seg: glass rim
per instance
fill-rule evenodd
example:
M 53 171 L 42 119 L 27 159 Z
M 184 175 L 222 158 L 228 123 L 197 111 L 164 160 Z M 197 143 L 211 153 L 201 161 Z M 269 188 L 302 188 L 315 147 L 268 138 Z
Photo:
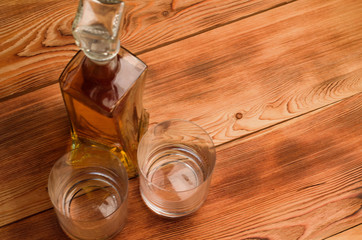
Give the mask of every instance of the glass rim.
M 174 192 L 181 193 L 185 192 L 192 191 L 198 188 L 210 179 L 213 173 L 215 167 L 216 161 L 216 153 L 215 146 L 211 137 L 207 132 L 205 132 L 207 131 L 197 124 L 191 121 L 182 119 L 168 119 L 170 120 L 165 120 L 154 125 L 148 130 L 147 131 L 142 138 L 139 144 L 137 154 L 137 166 L 139 174 L 144 178 L 148 185 L 152 185 L 152 187 L 154 187 L 162 191 L 169 192 Z M 140 165 L 138 159 L 141 143 L 144 138 L 148 133 L 149 135 L 149 130 L 153 130 L 158 126 L 165 123 L 168 122 L 181 122 L 194 125 L 204 133 L 205 133 L 208 139 L 211 144 L 212 156 L 213 156 L 211 160 L 212 163 L 211 168 L 207 173 L 207 177 L 203 179 L 201 183 L 196 186 L 189 189 L 180 191 L 176 191 L 168 190 L 157 185 L 149 181 L 146 176 L 144 172 L 141 170 Z
M 54 202 L 54 201 L 58 201 L 58 199 L 52 199 L 55 198 L 50 196 L 50 192 L 54 194 L 54 190 L 51 190 L 55 187 L 50 187 L 51 180 L 50 180 L 55 168 L 55 165 L 60 162 L 64 162 L 66 160 L 61 160 L 65 157 L 68 156 L 73 152 L 80 148 L 81 147 L 77 147 L 73 149 L 71 149 L 67 151 L 60 157 L 55 161 L 50 171 L 48 178 L 48 182 L 47 186 L 48 190 L 48 195 L 50 199 L 54 209 L 60 214 L 68 219 L 71 219 L 72 221 L 83 222 L 90 222 L 97 221 L 101 219 L 105 219 L 110 217 L 111 216 L 120 209 L 123 205 L 127 203 L 128 199 L 129 183 L 128 179 L 128 175 L 126 169 L 117 156 L 111 152 L 104 148 L 92 145 L 88 145 L 87 148 L 96 149 L 104 151 L 108 153 L 116 159 L 119 163 L 119 168 L 121 172 L 125 174 L 125 180 L 126 178 L 125 185 L 125 189 L 124 194 L 120 194 L 120 197 L 124 198 L 124 201 L 117 205 L 116 209 L 105 217 L 96 218 L 92 220 L 82 220 L 76 219 L 63 213 L 59 207 Z M 119 174 L 114 171 L 111 172 L 120 176 Z M 99 167 L 106 168 L 108 168 L 100 165 Z M 117 184 L 117 180 L 113 182 Z

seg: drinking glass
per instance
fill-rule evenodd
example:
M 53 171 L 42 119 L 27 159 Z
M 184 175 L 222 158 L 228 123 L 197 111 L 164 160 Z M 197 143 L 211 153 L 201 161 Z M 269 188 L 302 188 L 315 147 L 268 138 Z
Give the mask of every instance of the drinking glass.
M 60 225 L 65 233 L 72 239 L 107 239 L 116 235 L 123 227 L 125 223 L 127 214 L 127 203 L 128 181 L 126 170 L 119 159 L 108 151 L 99 147 L 91 146 L 83 146 L 67 153 L 57 160 L 52 169 L 49 177 L 48 186 L 49 195 L 58 218 Z
M 194 123 L 183 120 L 168 120 L 158 124 L 148 130 L 140 142 L 138 149 L 138 161 L 140 188 L 141 195 L 146 205 L 157 214 L 168 217 L 179 217 L 187 215 L 197 210 L 204 202 L 207 196 L 209 186 L 216 158 L 214 145 L 209 135 L 200 127 Z

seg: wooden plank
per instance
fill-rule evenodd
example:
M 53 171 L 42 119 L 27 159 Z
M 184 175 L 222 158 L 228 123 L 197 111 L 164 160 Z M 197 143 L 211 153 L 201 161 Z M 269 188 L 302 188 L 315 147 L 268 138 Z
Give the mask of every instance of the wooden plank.
M 338 240 L 353 239 L 357 239 L 361 238 L 362 234 L 362 224 L 361 224 L 357 226 L 347 230 L 328 238 L 328 240 Z
M 51 207 L 46 191 L 47 185 L 48 175 L 53 164 L 59 157 L 63 155 L 69 142 L 70 133 L 66 114 L 58 86 L 53 85 L 31 93 L 21 98 L 21 101 L 17 98 L 9 100 L 0 104 L 2 110 L 0 114 L 0 146 L 1 144 L 0 153 L 1 158 L 0 165 L 1 172 L 0 177 L 1 186 L 0 203 L 0 226 L 33 214 Z
M 10 225 L 0 228 L 0 236 L 2 240 L 27 239 L 41 239 L 64 240 L 69 239 L 64 233 L 61 228 L 58 224 L 55 212 L 51 210 L 46 211 L 14 223 Z M 17 227 L 16 229 L 14 228 L 15 224 Z M 49 229 L 53 229 L 50 232 Z
M 0 5 L 0 99 L 16 96 L 50 84 L 56 82 L 62 70 L 78 48 L 74 45 L 74 41 L 71 32 L 71 26 L 77 8 L 78 0 L 65 1 L 49 0 L 34 1 L 30 0 L 18 0 L 9 2 L 4 0 Z M 133 52 L 140 53 L 187 37 L 228 23 L 236 20 L 280 5 L 290 1 L 284 0 L 255 0 L 251 1 L 229 0 L 220 1 L 216 0 L 207 1 L 199 0 L 162 0 L 156 1 L 128 0 L 126 6 L 123 31 L 121 37 L 123 45 Z
M 138 192 L 138 179 L 130 180 L 129 209 L 128 223 L 125 228 L 115 239 L 266 239 L 322 239 L 362 223 L 361 203 L 362 187 L 361 141 L 362 126 L 361 121 L 362 108 L 361 103 L 362 93 L 319 111 L 301 116 L 272 128 L 260 132 L 260 133 L 225 144 L 217 148 L 217 162 L 208 198 L 205 204 L 195 214 L 181 219 L 171 220 L 156 216 L 144 205 Z M 63 239 L 64 235 L 56 224 L 56 220 L 53 211 L 47 211 L 6 226 L 0 229 L 0 239 L 17 239 L 25 234 L 40 239 Z
M 336 1 L 298 1 L 208 32 L 142 55 L 142 59 L 151 65 L 146 86 L 145 103 L 155 122 L 173 118 L 184 118 L 192 120 L 206 128 L 218 145 L 249 133 L 347 97 L 362 91 L 362 22 L 360 18 L 361 1 Z
M 348 97 L 361 91 L 362 59 L 360 50 L 362 46 L 362 34 L 358 8 L 362 4 L 358 1 L 349 1 L 347 5 L 336 1 L 299 1 L 234 23 L 140 55 L 149 62 L 150 68 L 145 94 L 145 104 L 151 115 L 151 123 L 171 118 L 182 118 L 194 121 L 206 129 L 212 136 L 216 144 L 221 144 L 273 125 Z M 0 225 L 6 224 L 50 207 L 45 189 L 49 169 L 55 160 L 64 152 L 68 139 L 68 124 L 58 85 L 55 84 L 0 103 L 0 144 L 1 168 L 0 181 L 5 182 L 0 199 Z M 211 49 L 213 49 L 213 57 L 208 57 Z

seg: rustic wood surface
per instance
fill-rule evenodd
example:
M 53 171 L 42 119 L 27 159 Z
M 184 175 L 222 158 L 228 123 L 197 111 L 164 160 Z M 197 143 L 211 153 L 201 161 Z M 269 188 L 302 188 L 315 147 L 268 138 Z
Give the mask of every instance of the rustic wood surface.
M 132 179 L 130 183 L 129 212 L 128 223 L 117 239 L 266 239 L 321 239 L 327 236 L 331 236 L 360 223 L 362 217 L 361 208 L 361 190 L 362 168 L 360 160 L 361 150 L 354 150 L 361 141 L 362 126 L 360 121 L 362 94 L 350 98 L 315 112 L 309 113 L 278 125 L 278 126 L 260 131 L 258 135 L 251 135 L 220 146 L 217 152 L 218 159 L 208 199 L 204 206 L 195 214 L 179 220 L 170 220 L 159 217 L 150 212 L 141 200 L 138 190 L 138 179 Z M 64 235 L 57 224 L 54 212 L 51 209 L 6 226 L 0 232 L 0 237 L 12 236 L 17 239 L 24 235 L 36 237 L 40 239 L 63 239 Z M 337 141 L 336 135 L 350 140 L 348 141 Z M 350 131 L 353 125 L 355 131 Z
M 170 118 L 181 118 L 195 121 L 209 132 L 217 146 L 217 163 L 208 199 L 204 206 L 192 216 L 177 220 L 162 219 L 152 214 L 141 201 L 138 191 L 138 179 L 130 180 L 130 200 L 128 223 L 117 239 L 325 239 L 358 239 L 362 234 L 362 136 L 362 79 L 362 2 L 358 0 L 238 1 L 167 0 L 153 1 L 126 1 L 124 28 L 121 38 L 123 45 L 136 54 L 150 66 L 144 97 L 145 106 L 151 114 L 151 124 Z M 0 239 L 66 239 L 58 225 L 46 189 L 48 175 L 53 162 L 63 154 L 69 141 L 69 125 L 57 81 L 60 74 L 77 49 L 71 34 L 71 27 L 78 1 L 33 0 L 0 2 L 0 183 Z

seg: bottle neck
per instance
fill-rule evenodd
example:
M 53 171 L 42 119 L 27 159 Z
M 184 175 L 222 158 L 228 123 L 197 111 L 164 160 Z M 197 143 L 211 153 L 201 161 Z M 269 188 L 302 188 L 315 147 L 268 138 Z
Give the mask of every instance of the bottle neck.
M 120 49 L 119 33 L 124 7 L 124 2 L 117 0 L 80 0 L 77 14 L 73 23 L 73 34 L 76 43 L 82 50 L 87 57 L 99 65 L 104 65 L 107 63 L 117 55 Z
M 113 48 L 112 52 L 108 52 L 107 54 L 104 54 L 104 52 L 96 52 L 93 50 L 91 50 L 83 48 L 82 49 L 86 57 L 96 64 L 99 65 L 107 65 L 112 64 L 112 60 L 113 62 L 116 58 L 120 49 L 120 41 L 118 41 L 116 47 L 113 47 Z M 113 46 L 108 46 L 108 49 L 112 47 Z
M 83 62 L 82 67 L 83 76 L 85 81 L 89 84 L 93 85 L 93 84 L 105 87 L 110 86 L 110 84 L 114 81 L 116 76 L 119 71 L 120 67 L 119 55 L 117 55 L 107 61 L 102 61 L 101 64 L 97 61 L 95 61 L 86 56 Z

